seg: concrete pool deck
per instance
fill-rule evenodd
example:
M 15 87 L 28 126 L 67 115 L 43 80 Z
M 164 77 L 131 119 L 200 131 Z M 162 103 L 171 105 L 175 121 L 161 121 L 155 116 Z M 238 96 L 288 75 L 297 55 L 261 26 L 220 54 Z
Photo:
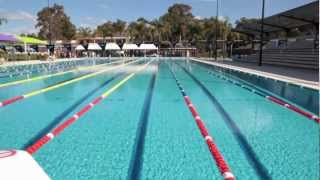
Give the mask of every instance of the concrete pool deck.
M 49 60 L 37 60 L 19 61 L 6 61 L 1 64 L 0 62 L 0 68 L 3 67 L 3 68 L 7 67 L 23 65 L 32 65 L 43 64 L 47 64 L 61 62 L 76 61 L 89 59 L 96 60 L 108 59 L 113 60 L 119 59 L 130 60 L 135 58 L 133 57 L 83 57 L 79 58 L 64 58 Z
M 220 59 L 216 61 L 212 58 L 189 58 L 192 60 L 221 67 L 236 70 L 247 73 L 249 73 L 264 77 L 286 82 L 300 86 L 306 87 L 318 90 L 320 90 L 319 75 L 319 70 L 302 69 L 286 67 L 269 65 L 258 66 L 254 63 L 234 62 L 229 59 L 225 60 Z M 57 59 L 50 61 L 45 61 L 35 60 L 27 61 L 5 62 L 4 64 L 0 64 L 0 68 L 2 67 L 6 67 L 23 65 L 40 64 L 53 63 L 67 61 L 71 61 L 88 59 L 88 57 L 81 58 L 77 58 Z M 134 57 L 112 57 L 111 59 L 123 59 L 127 60 L 134 59 Z M 96 60 L 101 59 L 108 59 L 108 57 L 95 57 Z
M 277 80 L 286 82 L 300 86 L 306 87 L 318 90 L 320 90 L 319 83 L 319 71 L 317 70 L 302 69 L 286 67 L 279 66 L 265 65 L 259 66 L 255 64 L 251 63 L 236 62 L 229 60 L 221 61 L 223 60 L 215 61 L 214 59 L 202 58 L 190 58 L 191 60 L 221 67 L 240 71 L 242 72 L 249 73 L 264 77 L 271 78 Z

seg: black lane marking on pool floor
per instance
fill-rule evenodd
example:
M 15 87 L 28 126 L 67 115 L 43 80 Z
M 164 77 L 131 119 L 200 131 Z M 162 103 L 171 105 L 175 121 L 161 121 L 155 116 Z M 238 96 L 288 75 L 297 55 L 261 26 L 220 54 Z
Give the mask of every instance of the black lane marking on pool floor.
M 190 72 L 185 68 L 178 64 L 178 65 L 185 73 L 191 77 L 194 81 L 201 89 L 207 96 L 218 111 L 222 116 L 227 125 L 238 142 L 246 157 L 248 161 L 254 169 L 261 179 L 266 180 L 272 179 L 269 174 L 266 168 L 260 161 L 258 157 L 249 143 L 246 138 L 243 134 L 240 129 L 236 124 L 235 122 L 230 116 L 219 102 L 203 84 Z
M 152 99 L 154 90 L 157 73 L 153 72 L 145 98 L 142 111 L 141 112 L 140 118 L 137 129 L 136 134 L 134 146 L 131 157 L 130 165 L 129 167 L 127 180 L 136 180 L 140 179 L 142 166 L 143 166 L 143 158 L 145 139 L 146 134 L 147 130 L 149 116 Z
M 269 96 L 275 96 L 265 90 L 262 89 L 250 83 L 246 82 L 243 80 L 230 74 L 226 75 L 225 74 L 225 72 L 220 72 L 211 67 L 205 67 L 205 65 L 194 63 L 195 64 L 199 67 L 206 71 L 211 75 L 218 77 L 218 78 L 233 84 L 235 85 L 243 88 L 260 96 L 262 97 Z M 223 74 L 219 77 L 212 73 L 216 73 Z M 231 79 L 236 83 L 233 83 L 229 80 Z M 221 77 L 221 76 L 225 76 L 227 78 L 225 78 Z M 256 90 L 253 92 L 252 89 Z M 210 71 L 211 73 L 211 74 L 209 73 Z M 250 89 L 248 88 L 253 88 L 251 89 Z
M 68 113 L 69 114 L 77 108 L 77 107 L 91 96 L 110 83 L 114 80 L 125 74 L 123 73 L 118 73 L 94 89 L 89 92 L 80 99 L 77 101 L 67 109 L 61 113 L 61 114 L 54 118 L 54 120 L 44 128 L 40 131 L 25 144 L 24 144 L 22 148 L 25 149 L 33 144 L 39 139 L 45 135 L 49 132 L 55 127 L 63 120 L 67 117 Z
M 270 103 L 280 105 L 272 101 L 268 100 L 268 96 L 270 97 L 274 97 L 277 99 L 279 99 L 285 103 L 298 107 L 300 107 L 299 106 L 289 100 L 286 99 L 274 93 L 268 92 L 268 90 L 264 90 L 264 89 L 260 87 L 256 87 L 255 85 L 251 83 L 234 76 L 234 75 L 229 74 L 227 75 L 218 71 L 211 67 L 205 67 L 205 65 L 198 65 L 197 63 L 198 66 L 211 75 L 221 79 L 227 82 L 244 89 L 259 96 L 263 98 L 268 102 Z M 313 119 L 313 121 L 317 122 L 316 120 L 298 112 L 294 112 L 296 111 L 289 108 L 288 109 L 289 111 L 297 113 L 309 119 Z M 309 111 L 305 111 L 316 116 L 318 115 L 318 114 L 310 110 Z M 217 75 L 214 73 L 223 74 L 221 75 Z

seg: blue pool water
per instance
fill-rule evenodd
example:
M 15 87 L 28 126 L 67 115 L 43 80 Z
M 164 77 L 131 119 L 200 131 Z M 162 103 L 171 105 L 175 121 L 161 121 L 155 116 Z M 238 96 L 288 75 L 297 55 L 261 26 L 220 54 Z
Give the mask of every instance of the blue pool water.
M 222 179 L 213 159 L 184 100 L 170 71 L 171 69 L 183 86 L 199 113 L 214 141 L 237 179 L 319 179 L 319 126 L 313 121 L 307 118 L 269 101 L 264 98 L 209 73 L 221 73 L 210 67 L 192 63 L 184 59 L 154 59 L 147 68 L 139 72 L 117 90 L 51 141 L 33 155 L 52 179 Z M 114 86 L 129 74 L 145 64 L 150 59 L 142 59 L 137 62 L 45 93 L 40 94 L 0 108 L 0 149 L 23 149 L 60 124 L 104 92 Z M 77 71 L 64 75 L 8 87 L 0 88 L 0 101 L 72 79 L 93 71 Z M 4 77 L 1 82 L 16 81 L 15 77 Z M 106 66 L 117 66 L 121 62 Z

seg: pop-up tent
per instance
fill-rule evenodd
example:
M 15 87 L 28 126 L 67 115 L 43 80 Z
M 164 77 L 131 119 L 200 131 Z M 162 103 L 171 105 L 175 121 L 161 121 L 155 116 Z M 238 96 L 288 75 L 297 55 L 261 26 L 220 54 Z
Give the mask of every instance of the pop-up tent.
M 120 50 L 120 46 L 119 48 L 118 44 L 114 43 L 107 43 L 105 47 L 105 50 Z
M 141 50 L 158 50 L 158 48 L 153 44 L 141 44 L 139 48 Z
M 97 50 L 102 50 L 102 48 L 96 43 L 89 43 L 88 46 L 88 50 L 99 51 Z
M 82 45 L 78 45 L 75 49 L 77 51 L 84 51 L 85 49 Z
M 10 43 L 14 43 L 19 41 L 20 40 L 11 35 L 0 34 L 0 42 Z
M 18 39 L 25 44 L 40 45 L 46 45 L 47 43 L 47 41 L 44 41 L 36 38 L 24 36 L 16 36 L 17 40 Z
M 122 48 L 124 50 L 137 50 L 140 48 L 135 44 L 129 44 L 125 43 Z
M 27 52 L 28 46 L 31 45 L 46 45 L 47 43 L 47 41 L 44 41 L 36 38 L 24 36 L 16 36 L 17 40 L 18 38 L 20 42 L 24 44 L 24 51 Z

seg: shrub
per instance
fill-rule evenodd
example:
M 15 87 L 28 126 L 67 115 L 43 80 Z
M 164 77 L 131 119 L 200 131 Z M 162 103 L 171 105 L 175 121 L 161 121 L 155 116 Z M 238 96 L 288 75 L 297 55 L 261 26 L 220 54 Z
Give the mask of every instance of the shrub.
M 1 49 L 0 50 L 0 63 L 7 60 L 8 58 L 8 56 L 7 52 Z
M 48 59 L 48 55 L 46 54 L 28 54 L 23 53 L 19 54 L 10 54 L 8 59 L 10 60 L 8 61 L 21 61 L 36 60 L 46 60 Z

